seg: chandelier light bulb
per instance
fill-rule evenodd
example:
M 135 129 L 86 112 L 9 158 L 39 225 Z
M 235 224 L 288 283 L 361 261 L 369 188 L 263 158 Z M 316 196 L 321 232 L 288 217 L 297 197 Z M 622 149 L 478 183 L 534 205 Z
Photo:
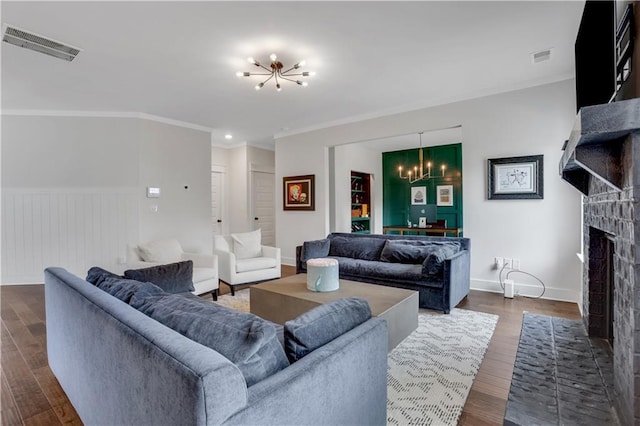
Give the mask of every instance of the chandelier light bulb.
M 242 77 L 250 77 L 257 76 L 261 77 L 261 82 L 254 86 L 255 90 L 260 90 L 270 79 L 275 85 L 278 92 L 282 90 L 282 84 L 287 85 L 282 81 L 288 81 L 304 87 L 309 85 L 297 77 L 309 77 L 316 73 L 306 71 L 300 72 L 295 71 L 300 67 L 305 65 L 306 61 L 301 61 L 292 66 L 288 67 L 278 60 L 276 54 L 272 53 L 269 57 L 271 61 L 268 65 L 263 65 L 252 57 L 248 57 L 248 62 L 261 69 L 256 72 L 237 72 L 235 76 Z
M 304 81 L 306 82 L 302 82 L 302 86 L 305 87 L 309 86 L 308 85 L 308 82 Z
M 232 135 L 230 134 L 225 134 L 224 138 L 228 140 L 232 139 Z
M 424 156 L 422 144 L 422 136 L 423 132 L 419 132 L 419 145 L 418 154 L 419 158 L 418 165 L 413 167 L 413 170 L 409 169 L 406 175 L 403 175 L 403 165 L 398 165 L 398 175 L 400 179 L 408 179 L 410 184 L 427 179 L 435 178 L 438 176 L 432 176 L 431 171 L 433 165 L 436 169 L 439 167 L 442 173 L 442 177 L 445 177 L 446 164 L 437 165 L 430 160 L 424 162 Z M 426 165 L 426 173 L 424 168 Z
M 297 65 L 299 66 L 297 67 L 302 67 L 306 65 L 306 62 L 307 61 L 304 60 L 300 61 Z

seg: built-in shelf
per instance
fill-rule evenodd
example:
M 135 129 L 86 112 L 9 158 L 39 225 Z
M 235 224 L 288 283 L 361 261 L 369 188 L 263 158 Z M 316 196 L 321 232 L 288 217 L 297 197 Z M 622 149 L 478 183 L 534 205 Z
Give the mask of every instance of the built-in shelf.
M 357 221 L 368 221 L 371 219 L 368 217 L 352 217 L 352 222 Z
M 352 171 L 350 187 L 351 191 L 351 233 L 366 234 L 371 233 L 371 225 L 370 218 L 371 214 L 370 191 L 370 176 L 369 174 Z

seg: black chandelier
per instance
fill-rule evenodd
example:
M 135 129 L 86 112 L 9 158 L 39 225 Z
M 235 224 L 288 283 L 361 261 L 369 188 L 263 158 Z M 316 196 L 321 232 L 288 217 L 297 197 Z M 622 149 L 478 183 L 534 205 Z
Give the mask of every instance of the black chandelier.
M 309 84 L 306 82 L 292 77 L 307 77 L 315 75 L 315 73 L 307 71 L 303 72 L 294 72 L 305 65 L 305 61 L 301 61 L 297 63 L 290 68 L 283 71 L 284 65 L 278 60 L 276 54 L 271 54 L 270 57 L 271 62 L 269 68 L 263 65 L 251 57 L 247 60 L 252 64 L 265 70 L 266 72 L 255 73 L 249 72 L 237 72 L 236 76 L 240 77 L 261 76 L 268 76 L 266 79 L 258 83 L 255 87 L 256 90 L 260 90 L 269 80 L 273 79 L 276 85 L 276 90 L 281 91 L 281 86 L 280 81 L 284 80 L 292 82 L 305 87 Z

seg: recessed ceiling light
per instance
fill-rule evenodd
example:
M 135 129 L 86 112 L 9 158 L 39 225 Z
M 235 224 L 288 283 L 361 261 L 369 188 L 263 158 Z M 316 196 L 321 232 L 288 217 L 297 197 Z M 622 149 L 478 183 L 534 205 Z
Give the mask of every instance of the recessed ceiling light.
M 232 139 L 233 136 L 230 134 L 225 134 L 224 138 L 228 140 Z

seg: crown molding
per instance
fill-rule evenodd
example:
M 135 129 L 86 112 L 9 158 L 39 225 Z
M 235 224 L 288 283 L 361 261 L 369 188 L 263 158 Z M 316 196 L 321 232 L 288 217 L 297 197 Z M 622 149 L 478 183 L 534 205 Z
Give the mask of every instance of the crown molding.
M 79 117 L 102 118 L 134 118 L 152 121 L 195 130 L 211 133 L 216 132 L 216 129 L 187 122 L 145 113 L 137 112 L 101 111 L 58 110 L 33 110 L 3 109 L 0 115 L 13 116 L 42 116 L 65 117 Z
M 574 73 L 565 73 L 557 76 L 514 84 L 504 86 L 497 90 L 495 88 L 476 91 L 471 94 L 447 97 L 426 101 L 422 101 L 395 108 L 354 116 L 309 126 L 306 127 L 278 133 L 274 134 L 274 139 L 297 135 L 310 132 L 338 126 L 351 124 L 378 118 L 410 112 L 433 107 L 441 106 L 458 102 L 472 100 L 530 88 L 543 85 L 569 80 L 575 78 Z

